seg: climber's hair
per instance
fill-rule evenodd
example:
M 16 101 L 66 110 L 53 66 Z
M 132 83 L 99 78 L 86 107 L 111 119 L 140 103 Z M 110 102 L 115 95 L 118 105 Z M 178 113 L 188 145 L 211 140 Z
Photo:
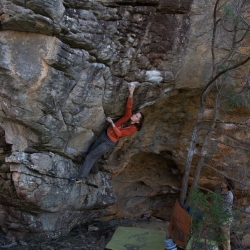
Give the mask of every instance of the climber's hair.
M 139 123 L 136 123 L 135 126 L 137 127 L 137 131 L 140 131 L 143 125 L 144 121 L 144 116 L 142 112 L 137 112 L 141 114 L 141 117 Z
M 230 191 L 234 189 L 235 185 L 234 181 L 225 177 L 224 176 L 224 181 L 227 185 L 228 186 L 228 190 Z
M 143 125 L 144 120 L 144 116 L 142 112 L 137 112 L 135 113 L 140 113 L 141 115 L 141 117 L 139 123 L 134 123 L 133 126 L 134 124 L 137 128 L 137 131 L 140 131 Z M 122 122 L 122 126 L 123 128 L 128 127 L 131 125 L 131 121 L 129 118 L 129 120 L 123 123 Z

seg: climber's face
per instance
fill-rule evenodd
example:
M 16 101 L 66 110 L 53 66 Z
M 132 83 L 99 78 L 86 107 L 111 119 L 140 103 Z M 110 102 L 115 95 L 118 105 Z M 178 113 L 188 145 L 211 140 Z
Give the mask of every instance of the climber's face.
M 228 187 L 227 183 L 223 180 L 220 186 L 222 189 L 228 189 Z
M 140 112 L 136 112 L 138 113 L 133 114 L 130 119 L 132 119 L 130 120 L 134 123 L 139 123 L 142 116 Z

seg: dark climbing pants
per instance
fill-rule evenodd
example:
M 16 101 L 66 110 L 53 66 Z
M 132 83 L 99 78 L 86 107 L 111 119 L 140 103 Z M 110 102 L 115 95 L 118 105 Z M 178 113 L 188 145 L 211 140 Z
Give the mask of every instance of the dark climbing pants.
M 115 147 L 116 144 L 117 143 L 110 140 L 106 133 L 106 131 L 104 131 L 97 139 L 91 147 L 87 155 L 83 164 L 80 169 L 78 177 L 78 179 L 82 179 L 83 178 L 88 174 L 95 163 L 103 154 L 107 152 L 111 149 Z

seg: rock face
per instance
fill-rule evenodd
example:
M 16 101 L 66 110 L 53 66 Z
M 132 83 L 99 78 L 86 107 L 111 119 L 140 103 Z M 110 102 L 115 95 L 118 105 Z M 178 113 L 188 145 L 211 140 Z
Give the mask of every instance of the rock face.
M 4 145 L 12 150 L 1 167 L 0 191 L 1 203 L 0 226 L 9 234 L 21 239 L 39 238 L 44 237 L 55 238 L 68 232 L 76 225 L 98 217 L 123 216 L 136 216 L 146 211 L 161 218 L 167 219 L 181 186 L 181 175 L 192 128 L 198 107 L 201 88 L 210 75 L 211 71 L 210 63 L 211 59 L 210 48 L 213 1 L 184 0 L 173 1 L 167 0 L 95 1 L 57 0 L 53 1 L 29 0 L 3 0 L 0 4 L 1 23 L 0 44 L 0 98 L 1 102 L 0 115 L 0 123 Z M 68 176 L 75 175 L 91 144 L 106 126 L 105 121 L 107 115 L 115 119 L 122 116 L 128 94 L 127 84 L 134 81 L 138 82 L 134 96 L 134 110 L 140 109 L 145 115 L 145 124 L 142 131 L 120 141 L 113 152 L 109 152 L 98 161 L 100 170 L 97 176 L 99 188 L 86 184 L 70 185 L 67 180 Z M 93 180 L 93 175 L 89 174 L 88 179 Z
M 25 237 L 28 241 L 35 237 L 36 240 L 53 237 L 55 238 L 69 232 L 72 226 L 76 225 L 81 221 L 92 219 L 100 215 L 102 208 L 115 202 L 115 198 L 107 175 L 101 172 L 97 174 L 98 181 L 102 184 L 101 188 L 96 188 L 88 184 L 84 183 L 80 185 L 69 185 L 67 178 L 69 173 L 74 174 L 73 162 L 53 153 L 37 153 L 29 154 L 21 152 L 19 153 L 14 153 L 10 156 L 6 158 L 6 165 L 2 165 L 1 170 L 6 172 L 2 177 L 1 204 L 1 225 L 6 226 L 10 231 L 15 230 L 20 231 L 15 235 L 21 238 Z M 99 208 L 99 212 L 94 210 Z M 31 231 L 31 235 L 26 233 Z M 85 209 L 85 212 L 80 212 Z

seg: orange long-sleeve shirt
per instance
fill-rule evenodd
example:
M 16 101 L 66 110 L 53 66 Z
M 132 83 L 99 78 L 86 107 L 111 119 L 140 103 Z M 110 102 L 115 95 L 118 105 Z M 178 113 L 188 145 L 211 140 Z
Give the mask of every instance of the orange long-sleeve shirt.
M 120 138 L 131 135 L 132 134 L 137 131 L 137 130 L 136 126 L 132 124 L 129 126 L 124 128 L 122 127 L 122 123 L 128 121 L 132 115 L 132 109 L 133 99 L 129 97 L 127 101 L 126 110 L 125 115 L 115 123 L 115 127 L 109 126 L 107 130 L 107 134 L 110 139 L 114 142 L 117 142 Z

